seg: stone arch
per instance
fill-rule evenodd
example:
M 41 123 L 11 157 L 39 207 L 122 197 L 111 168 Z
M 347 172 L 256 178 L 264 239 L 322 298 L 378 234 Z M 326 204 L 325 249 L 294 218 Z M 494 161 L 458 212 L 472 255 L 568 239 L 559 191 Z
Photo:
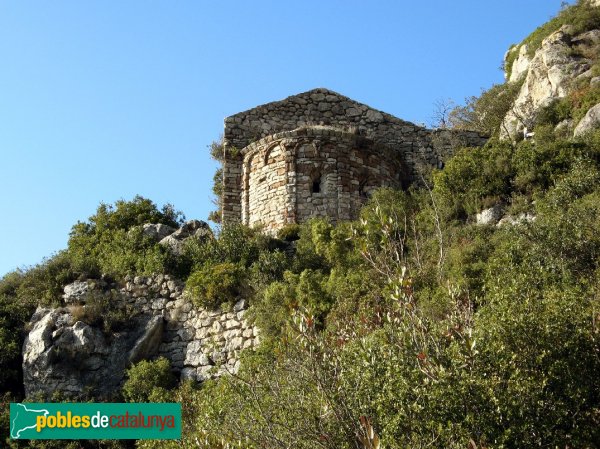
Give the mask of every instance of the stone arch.
M 280 139 L 274 142 L 270 140 L 257 142 L 248 147 L 245 152 L 242 177 L 243 181 L 242 214 L 242 222 L 250 226 L 264 224 L 268 229 L 280 226 L 286 221 L 284 210 L 286 210 L 287 174 L 287 160 L 286 149 Z
M 269 164 L 269 157 L 274 149 L 279 146 L 282 150 L 284 149 L 282 146 L 280 141 L 275 141 L 270 144 L 265 148 L 263 158 L 263 163 L 265 166 Z
M 366 199 L 368 198 L 368 177 L 361 177 L 360 179 L 359 177 L 358 193 L 359 197 Z

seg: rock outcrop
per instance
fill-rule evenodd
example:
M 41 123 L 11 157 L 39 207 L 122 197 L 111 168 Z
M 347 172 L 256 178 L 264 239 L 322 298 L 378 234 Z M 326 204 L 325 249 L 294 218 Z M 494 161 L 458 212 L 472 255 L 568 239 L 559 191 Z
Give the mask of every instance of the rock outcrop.
M 510 73 L 506 73 L 505 76 L 508 82 L 515 82 L 520 80 L 522 76 L 526 73 L 529 67 L 531 60 L 528 53 L 528 46 L 525 44 L 519 46 L 515 46 L 508 50 L 504 58 L 505 62 L 513 52 L 518 52 L 511 67 Z
M 142 226 L 142 230 L 143 234 L 147 236 L 156 240 L 160 240 L 170 235 L 177 230 L 169 226 L 161 223 L 157 224 L 147 223 Z
M 503 204 L 499 203 L 490 208 L 484 210 L 477 214 L 475 218 L 476 224 L 480 225 L 484 225 L 495 224 L 502 218 L 505 208 Z
M 102 331 L 81 321 L 76 322 L 69 308 L 38 309 L 32 320 L 33 327 L 23 345 L 23 366 L 25 391 L 28 396 L 34 393 L 40 393 L 47 397 L 56 392 L 68 394 L 80 394 L 90 390 L 101 396 L 108 396 L 120 386 L 123 380 L 125 369 L 138 360 L 151 357 L 157 352 L 163 327 L 163 318 L 147 315 L 141 315 L 132 320 L 129 330 L 110 336 L 105 335 Z
M 160 244 L 170 249 L 174 254 L 179 255 L 183 252 L 184 242 L 188 239 L 193 237 L 202 239 L 212 237 L 212 232 L 209 226 L 206 222 L 197 220 L 190 220 L 177 230 L 168 234 L 161 238 L 159 244 Z M 156 236 L 159 236 L 158 231 Z
M 590 76 L 589 72 L 594 60 L 573 53 L 574 46 L 583 47 L 592 47 L 599 44 L 600 30 L 593 30 L 576 36 L 572 35 L 572 27 L 564 24 L 560 29 L 547 37 L 531 59 L 529 59 L 527 46 L 517 47 L 511 51 L 519 51 L 508 78 L 508 82 L 523 82 L 522 86 L 512 108 L 505 117 L 501 136 L 514 138 L 523 133 L 527 127 L 530 131 L 535 121 L 536 115 L 541 109 L 554 101 L 565 97 L 573 85 L 573 81 L 579 77 Z
M 475 215 L 475 223 L 478 225 L 494 225 L 498 227 L 508 225 L 512 225 L 512 226 L 531 222 L 535 221 L 536 217 L 533 212 L 524 212 L 515 216 L 506 214 L 506 205 L 500 202 L 491 207 L 480 212 Z
M 527 41 L 517 46 L 513 46 L 505 55 L 505 67 L 508 60 L 513 60 L 505 75 L 507 83 L 523 83 L 511 108 L 505 116 L 500 134 L 502 138 L 517 140 L 531 130 L 538 120 L 540 111 L 554 102 L 576 92 L 582 93 L 589 87 L 593 87 L 600 83 L 600 78 L 594 75 L 594 66 L 598 63 L 600 52 L 600 29 L 592 29 L 580 33 L 572 24 L 564 24 L 558 30 L 545 37 L 538 48 L 531 48 L 531 42 Z M 563 134 L 581 135 L 599 126 L 597 107 L 592 107 L 579 123 L 567 119 L 557 125 L 557 129 Z M 592 7 L 600 7 L 600 0 L 587 0 Z
M 586 114 L 583 118 L 578 124 L 575 128 L 574 133 L 575 136 L 580 136 L 585 134 L 590 131 L 599 127 L 600 125 L 600 104 L 597 104 L 588 110 Z

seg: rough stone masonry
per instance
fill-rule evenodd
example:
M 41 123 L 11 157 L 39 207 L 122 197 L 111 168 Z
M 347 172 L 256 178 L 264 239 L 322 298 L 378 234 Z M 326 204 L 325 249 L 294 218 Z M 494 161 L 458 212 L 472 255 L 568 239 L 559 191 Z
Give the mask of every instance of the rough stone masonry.
M 255 347 L 258 343 L 258 330 L 244 319 L 246 304 L 242 298 L 230 309 L 209 310 L 195 307 L 183 291 L 183 282 L 166 275 L 128 277 L 124 286 L 108 285 L 101 280 L 77 281 L 65 287 L 65 308 L 38 308 L 31 320 L 31 328 L 23 347 L 24 386 L 27 397 L 38 392 L 47 397 L 58 391 L 72 396 L 91 391 L 102 396 L 109 396 L 119 389 L 124 380 L 126 369 L 140 360 L 163 356 L 169 360 L 173 371 L 183 379 L 203 380 L 230 372 L 236 372 L 239 366 L 239 355 L 242 350 Z M 129 328 L 108 336 L 97 327 L 77 319 L 76 310 L 85 306 L 93 295 L 110 295 L 116 307 L 128 306 L 132 312 Z
M 299 223 L 316 216 L 328 217 L 333 221 L 355 219 L 358 211 L 374 189 L 381 187 L 405 188 L 410 184 L 419 181 L 422 170 L 427 167 L 441 167 L 457 146 L 482 146 L 488 138 L 473 131 L 431 130 L 397 118 L 326 89 L 315 89 L 279 101 L 266 104 L 232 116 L 225 119 L 222 212 L 222 221 L 238 221 L 251 226 L 262 225 L 268 233 L 274 231 L 289 223 Z

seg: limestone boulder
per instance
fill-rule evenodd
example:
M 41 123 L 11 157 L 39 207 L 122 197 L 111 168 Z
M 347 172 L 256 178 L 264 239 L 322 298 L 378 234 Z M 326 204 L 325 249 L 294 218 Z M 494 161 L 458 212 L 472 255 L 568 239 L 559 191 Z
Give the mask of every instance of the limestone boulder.
M 209 226 L 206 222 L 198 220 L 190 220 L 177 230 L 161 240 L 158 243 L 170 249 L 174 254 L 178 255 L 182 254 L 185 241 L 190 238 L 208 238 L 212 236 L 212 232 Z
M 63 288 L 64 293 L 62 297 L 64 301 L 67 305 L 85 304 L 90 295 L 95 294 L 106 294 L 107 288 L 112 287 L 103 279 L 88 279 L 86 280 L 77 280 L 67 285 Z
M 508 215 L 499 220 L 496 226 L 499 227 L 507 225 L 517 225 L 525 223 L 529 223 L 535 221 L 537 217 L 533 213 L 529 212 L 519 214 L 518 216 L 512 216 Z
M 161 240 L 176 231 L 176 229 L 170 226 L 163 224 L 153 224 L 147 223 L 142 226 L 142 233 L 147 236 L 156 240 Z
M 491 225 L 495 224 L 502 218 L 504 210 L 504 206 L 501 204 L 497 204 L 492 207 L 484 210 L 477 214 L 476 215 L 476 224 L 481 225 Z
M 574 133 L 575 136 L 581 136 L 600 127 L 600 104 L 597 104 L 588 110 L 586 114 L 577 125 L 575 128 Z
M 575 55 L 572 50 L 573 45 L 596 45 L 596 37 L 594 33 L 587 35 L 572 36 L 572 28 L 568 25 L 563 25 L 560 29 L 548 36 L 536 51 L 531 61 L 527 62 L 526 51 L 523 46 L 516 61 L 517 65 L 511 73 L 509 80 L 514 81 L 518 78 L 525 76 L 523 84 L 511 109 L 505 117 L 501 133 L 502 138 L 513 138 L 522 133 L 524 129 L 532 126 L 537 112 L 555 100 L 566 96 L 573 80 L 587 72 L 591 67 L 592 61 L 584 57 Z
M 70 395 L 80 394 L 87 390 L 92 390 L 97 396 L 108 397 L 120 388 L 124 380 L 125 371 L 131 364 L 141 359 L 152 357 L 157 351 L 162 340 L 163 320 L 162 316 L 144 315 L 132 318 L 129 328 L 117 333 L 106 335 L 102 330 L 81 321 L 75 321 L 69 308 L 38 309 L 32 318 L 32 327 L 24 342 L 23 349 L 23 368 L 24 386 L 26 395 L 40 393 L 47 398 L 57 391 Z
M 512 53 L 517 53 L 513 62 L 510 73 L 505 74 L 507 81 L 512 82 L 518 81 L 523 76 L 527 73 L 531 60 L 528 51 L 528 47 L 525 43 L 524 45 L 516 46 L 508 50 L 504 57 L 505 62 L 509 56 L 513 57 Z
M 84 298 L 90 292 L 90 287 L 87 281 L 79 281 L 79 280 L 65 286 L 63 291 L 64 291 L 63 297 L 64 301 L 68 304 L 73 303 L 79 303 L 84 302 Z

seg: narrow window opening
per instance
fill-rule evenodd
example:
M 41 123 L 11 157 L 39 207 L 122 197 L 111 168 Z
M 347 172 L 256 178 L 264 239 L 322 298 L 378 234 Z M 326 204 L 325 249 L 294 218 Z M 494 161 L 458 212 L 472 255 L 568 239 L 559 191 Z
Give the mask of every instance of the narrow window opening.
M 320 193 L 321 191 L 321 176 L 319 175 L 313 179 L 311 189 L 311 193 Z
M 321 185 L 319 180 L 315 180 L 317 181 L 313 181 L 312 186 L 311 192 L 314 193 L 320 193 L 321 189 Z

